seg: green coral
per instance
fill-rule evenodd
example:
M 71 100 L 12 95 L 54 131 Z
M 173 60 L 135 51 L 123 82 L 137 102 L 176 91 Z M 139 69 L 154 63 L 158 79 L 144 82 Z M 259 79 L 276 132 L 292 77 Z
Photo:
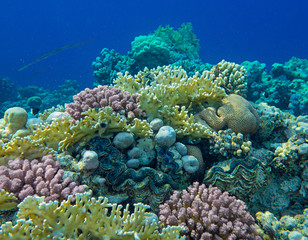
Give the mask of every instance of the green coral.
M 138 69 L 142 69 L 145 67 L 152 68 L 156 67 L 160 65 L 166 65 L 169 63 L 170 53 L 170 47 L 164 42 L 163 42 L 161 38 L 152 35 L 149 35 L 145 36 L 137 36 L 131 44 L 132 46 L 132 52 L 131 50 L 132 58 L 137 61 L 136 62 Z
M 174 28 L 168 25 L 165 27 L 160 26 L 154 33 L 155 36 L 159 37 L 166 43 L 167 43 L 170 47 L 171 45 L 173 50 L 179 53 L 184 54 L 191 60 L 200 58 L 198 53 L 200 48 L 199 43 L 199 41 L 196 36 L 193 32 L 193 28 L 191 23 L 185 23 L 181 25 L 177 32 Z

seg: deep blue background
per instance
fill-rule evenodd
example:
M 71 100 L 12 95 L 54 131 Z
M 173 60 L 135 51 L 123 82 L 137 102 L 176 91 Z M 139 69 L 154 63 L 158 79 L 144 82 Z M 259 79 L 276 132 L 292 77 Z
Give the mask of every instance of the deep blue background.
M 1 0 L 0 8 L 0 76 L 8 79 L 19 86 L 36 85 L 54 89 L 66 79 L 75 79 L 80 83 L 81 88 L 92 87 L 93 81 L 91 63 L 98 56 L 101 49 L 105 47 L 114 49 L 122 54 L 126 54 L 135 36 L 147 34 L 154 31 L 159 25 L 168 25 L 178 28 L 183 22 L 192 22 L 196 34 L 200 41 L 200 56 L 203 61 L 215 64 L 223 59 L 240 63 L 245 60 L 258 60 L 266 63 L 269 69 L 274 62 L 283 63 L 293 56 L 304 58 L 308 58 L 308 0 L 295 0 L 291 1 L 283 0 L 221 0 L 217 1 L 199 0 L 184 1 L 180 0 L 158 0 L 152 1 L 138 0 L 124 1 L 114 0 L 110 1 L 98 0 L 56 0 L 52 1 L 36 0 Z M 16 70 L 36 58 L 56 48 L 69 44 L 90 40 L 95 39 L 92 43 L 62 51 L 20 72 Z M 35 76 L 31 77 L 33 73 L 42 69 L 46 69 Z

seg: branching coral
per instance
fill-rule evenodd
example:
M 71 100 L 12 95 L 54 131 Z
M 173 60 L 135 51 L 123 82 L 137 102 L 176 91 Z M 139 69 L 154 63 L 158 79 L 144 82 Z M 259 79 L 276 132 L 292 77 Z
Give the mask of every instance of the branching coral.
M 125 131 L 130 132 L 138 136 L 149 136 L 151 133 L 151 129 L 149 124 L 145 120 L 141 120 L 136 118 L 129 123 L 125 117 L 119 114 L 114 113 L 111 107 L 108 106 L 100 110 L 92 109 L 82 113 L 83 117 L 77 123 L 69 118 L 55 119 L 49 124 L 45 123 L 37 127 L 29 136 L 22 138 L 14 138 L 9 142 L 0 146 L 0 163 L 5 164 L 9 158 L 18 157 L 31 159 L 59 151 L 67 150 L 72 146 L 78 142 L 85 142 L 94 137 L 121 131 Z
M 33 139 L 28 136 L 23 138 L 17 137 L 11 140 L 7 143 L 2 145 L 0 145 L 0 165 L 6 165 L 8 161 L 8 160 L 16 158 L 25 158 L 31 160 L 36 158 L 40 158 L 43 156 L 50 154 L 54 154 L 56 152 L 53 149 L 48 147 L 42 143 L 43 137 L 42 137 L 38 140 Z
M 15 208 L 16 207 L 18 203 L 18 199 L 14 196 L 14 194 L 8 192 L 3 189 L 0 189 L 0 211 L 6 210 L 10 210 Z
M 71 197 L 59 205 L 58 201 L 44 203 L 44 197 L 28 197 L 19 205 L 18 220 L 15 226 L 10 221 L 0 226 L 0 238 L 7 239 L 13 236 L 19 239 L 43 239 L 47 238 L 60 239 L 77 239 L 81 240 L 90 239 L 145 239 L 167 240 L 180 239 L 184 240 L 184 237 L 178 236 L 183 227 L 167 227 L 159 230 L 159 225 L 147 211 L 148 206 L 136 203 L 134 213 L 130 213 L 127 205 L 125 209 L 121 211 L 122 206 L 108 203 L 106 198 L 99 197 L 99 199 L 91 198 L 89 193 L 83 194 L 77 194 L 75 205 L 71 204 Z
M 220 130 L 216 133 L 213 133 L 213 138 L 210 138 L 210 149 L 212 153 L 222 155 L 223 157 L 238 156 L 247 155 L 251 148 L 251 141 L 243 141 L 245 140 L 243 134 L 239 133 L 237 134 L 230 129 L 226 129 L 228 130 Z
M 53 160 L 52 156 L 44 156 L 41 161 L 35 160 L 30 161 L 28 160 L 16 159 L 8 161 L 8 167 L 0 166 L 0 189 L 4 189 L 14 194 L 21 201 L 28 196 L 31 195 L 46 196 L 45 201 L 67 199 L 68 195 L 75 195 L 75 193 L 84 192 L 84 186 L 79 186 L 74 182 L 71 181 L 69 177 L 62 179 L 64 172 L 60 167 L 60 163 Z
M 222 85 L 225 90 L 227 94 L 236 94 L 241 96 L 246 97 L 245 93 L 247 92 L 247 84 L 246 75 L 247 75 L 246 71 L 244 67 L 234 63 L 228 62 L 224 60 L 220 62 L 211 69 L 211 72 L 215 74 L 216 78 L 222 80 Z
M 73 97 L 74 101 L 73 103 L 66 104 L 66 111 L 70 114 L 73 119 L 78 120 L 82 117 L 82 113 L 95 108 L 103 108 L 107 106 L 112 108 L 113 112 L 118 113 L 124 116 L 129 120 L 131 120 L 136 117 L 145 117 L 145 113 L 137 106 L 139 99 L 137 94 L 131 94 L 127 91 L 121 92 L 121 89 L 117 88 L 111 88 L 107 86 L 101 86 L 101 85 L 96 88 L 92 89 L 87 88 L 79 93 Z
M 186 238 L 197 239 L 242 239 L 261 240 L 261 237 L 257 234 L 254 219 L 246 210 L 247 208 L 244 202 L 231 196 L 226 192 L 222 193 L 218 188 L 210 186 L 208 189 L 204 184 L 201 185 L 196 182 L 181 193 L 175 191 L 169 200 L 160 207 L 160 214 L 159 219 L 167 225 L 180 226 L 184 226 Z

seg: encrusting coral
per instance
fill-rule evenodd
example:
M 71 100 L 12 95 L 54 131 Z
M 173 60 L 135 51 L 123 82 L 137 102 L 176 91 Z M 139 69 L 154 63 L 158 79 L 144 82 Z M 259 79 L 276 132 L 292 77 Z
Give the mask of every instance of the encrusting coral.
M 204 109 L 196 115 L 200 123 L 204 121 L 217 131 L 222 129 L 226 126 L 232 129 L 235 133 L 252 134 L 256 132 L 259 126 L 260 119 L 256 111 L 249 102 L 239 95 L 232 94 L 223 100 L 224 104 L 217 109 L 210 107 Z
M 160 228 L 159 222 L 155 220 L 155 215 L 145 212 L 149 207 L 141 203 L 135 205 L 134 212 L 130 213 L 127 206 L 123 211 L 121 205 L 108 203 L 106 198 L 100 197 L 97 199 L 90 197 L 91 193 L 84 193 L 82 194 L 76 194 L 76 201 L 71 205 L 72 197 L 60 203 L 56 201 L 44 202 L 44 197 L 27 197 L 23 202 L 19 204 L 18 219 L 15 225 L 10 222 L 6 222 L 0 226 L 0 238 L 7 239 L 13 236 L 17 239 L 76 239 L 80 240 L 93 239 L 133 239 L 174 240 L 179 239 L 183 240 L 186 238 L 178 236 L 184 227 L 170 226 L 164 228 Z

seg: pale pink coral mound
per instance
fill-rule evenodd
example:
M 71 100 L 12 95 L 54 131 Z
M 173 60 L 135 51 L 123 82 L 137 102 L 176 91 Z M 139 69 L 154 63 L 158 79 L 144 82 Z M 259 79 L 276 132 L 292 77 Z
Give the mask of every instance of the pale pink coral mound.
M 64 170 L 60 169 L 60 164 L 58 161 L 54 161 L 51 155 L 42 157 L 41 161 L 35 159 L 31 161 L 17 158 L 8 162 L 8 166 L 0 166 L 0 189 L 4 189 L 14 194 L 21 201 L 28 196 L 31 195 L 46 196 L 45 201 L 47 202 L 51 200 L 60 200 L 67 199 L 69 195 L 74 195 L 77 193 L 81 193 L 85 191 L 85 187 L 81 185 L 78 187 L 76 183 L 71 181 L 69 177 L 63 179 Z
M 233 197 L 226 192 L 221 192 L 218 188 L 210 186 L 208 189 L 204 184 L 200 185 L 197 181 L 181 193 L 175 191 L 168 201 L 161 205 L 160 204 L 159 220 L 168 225 L 180 225 L 185 227 L 185 235 L 193 239 L 211 240 L 215 239 L 220 240 L 226 239 L 230 240 L 234 239 L 259 240 L 263 239 L 256 233 L 255 221 L 248 211 L 244 202 Z
M 66 111 L 73 119 L 78 120 L 82 117 L 82 113 L 90 109 L 97 108 L 103 108 L 110 105 L 114 112 L 119 113 L 126 116 L 128 119 L 132 119 L 136 117 L 144 117 L 146 116 L 145 112 L 141 110 L 138 106 L 139 98 L 137 94 L 131 94 L 126 91 L 122 92 L 120 88 L 114 88 L 107 86 L 101 86 L 101 85 L 93 89 L 87 88 L 79 93 L 73 97 L 74 102 L 72 103 L 66 104 Z

